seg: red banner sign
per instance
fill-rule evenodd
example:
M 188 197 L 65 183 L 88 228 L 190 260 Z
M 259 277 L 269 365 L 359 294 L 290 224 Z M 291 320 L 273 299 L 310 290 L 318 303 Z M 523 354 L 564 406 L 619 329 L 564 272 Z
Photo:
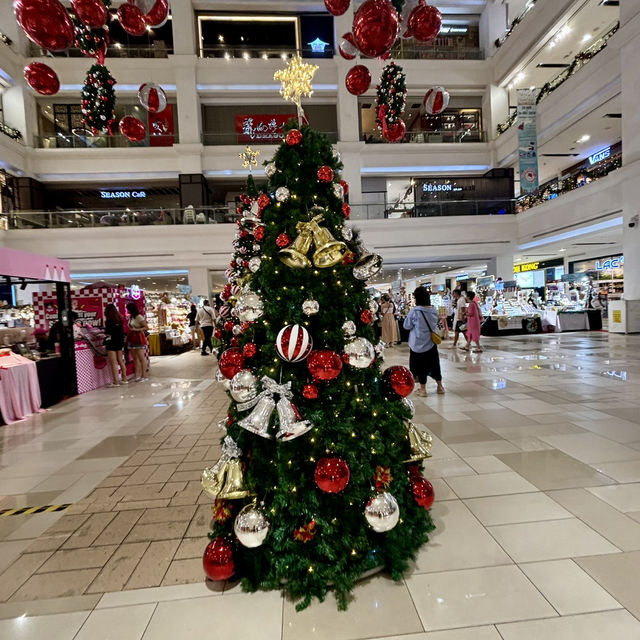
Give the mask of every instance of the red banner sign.
M 296 114 L 249 114 L 245 115 L 236 115 L 236 126 L 237 140 L 239 143 L 254 142 L 278 142 L 282 139 L 284 126 L 291 118 L 295 118 Z
M 174 142 L 174 131 L 173 108 L 171 104 L 167 104 L 165 108 L 161 113 L 155 113 L 149 112 L 148 119 L 149 143 L 151 147 L 169 146 L 173 146 Z

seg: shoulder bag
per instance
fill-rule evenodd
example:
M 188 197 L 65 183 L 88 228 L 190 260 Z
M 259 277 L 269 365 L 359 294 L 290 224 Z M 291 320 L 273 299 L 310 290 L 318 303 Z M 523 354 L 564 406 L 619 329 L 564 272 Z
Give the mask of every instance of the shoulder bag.
M 428 320 L 426 316 L 422 310 L 420 310 L 420 311 L 424 318 L 428 328 L 430 332 L 431 338 L 434 344 L 434 345 L 438 345 L 442 343 L 442 339 L 440 335 L 432 330 Z

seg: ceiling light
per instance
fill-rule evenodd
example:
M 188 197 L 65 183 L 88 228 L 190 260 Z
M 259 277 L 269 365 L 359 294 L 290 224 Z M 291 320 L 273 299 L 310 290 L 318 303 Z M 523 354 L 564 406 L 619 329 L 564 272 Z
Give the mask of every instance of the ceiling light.
M 582 143 L 587 141 L 590 140 L 591 135 L 585 134 L 579 138 L 576 142 L 578 143 Z
M 227 52 L 225 52 L 224 56 L 225 60 L 230 60 L 231 58 L 230 54 Z
M 586 42 L 592 39 L 592 35 L 590 34 L 586 34 L 584 35 L 583 36 L 581 42 Z
M 224 43 L 224 36 L 222 34 L 218 34 L 218 40 L 220 43 Z

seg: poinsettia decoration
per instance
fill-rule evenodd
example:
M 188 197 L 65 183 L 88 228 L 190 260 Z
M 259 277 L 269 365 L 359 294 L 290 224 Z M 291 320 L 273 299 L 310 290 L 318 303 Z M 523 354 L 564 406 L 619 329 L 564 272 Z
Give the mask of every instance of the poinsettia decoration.
M 225 522 L 231 517 L 232 513 L 231 506 L 229 502 L 224 500 L 216 499 L 213 508 L 212 506 L 213 518 L 216 522 L 221 523 L 221 524 Z
M 377 489 L 387 489 L 391 483 L 393 479 L 389 466 L 377 466 L 376 471 L 374 476 L 375 484 Z
M 304 543 L 311 541 L 315 537 L 316 533 L 316 523 L 312 519 L 308 524 L 304 525 L 298 529 L 294 529 L 294 534 L 293 536 L 295 540 L 300 541 Z

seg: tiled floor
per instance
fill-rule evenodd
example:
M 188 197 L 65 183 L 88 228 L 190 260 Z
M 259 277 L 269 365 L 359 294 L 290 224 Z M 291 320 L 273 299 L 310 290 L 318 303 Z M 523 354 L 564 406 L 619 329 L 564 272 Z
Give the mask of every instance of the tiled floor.
M 0 517 L 0 637 L 57 640 L 176 640 L 196 637 L 278 639 L 482 640 L 640 639 L 640 363 L 640 338 L 587 333 L 487 339 L 480 356 L 441 348 L 447 395 L 416 399 L 416 416 L 434 435 L 433 458 L 427 461 L 425 474 L 433 483 L 438 497 L 432 511 L 437 528 L 402 583 L 379 575 L 360 582 L 347 612 L 337 613 L 332 597 L 296 614 L 294 604 L 277 592 L 245 595 L 237 583 L 209 584 L 203 581 L 201 559 L 211 516 L 210 501 L 200 490 L 200 471 L 220 457 L 218 420 L 225 415 L 227 397 L 212 380 L 214 361 L 194 353 L 154 360 L 151 382 L 94 392 L 69 401 L 20 424 L 0 428 L 0 508 L 73 503 L 66 512 Z M 388 364 L 407 363 L 406 347 L 386 350 Z

